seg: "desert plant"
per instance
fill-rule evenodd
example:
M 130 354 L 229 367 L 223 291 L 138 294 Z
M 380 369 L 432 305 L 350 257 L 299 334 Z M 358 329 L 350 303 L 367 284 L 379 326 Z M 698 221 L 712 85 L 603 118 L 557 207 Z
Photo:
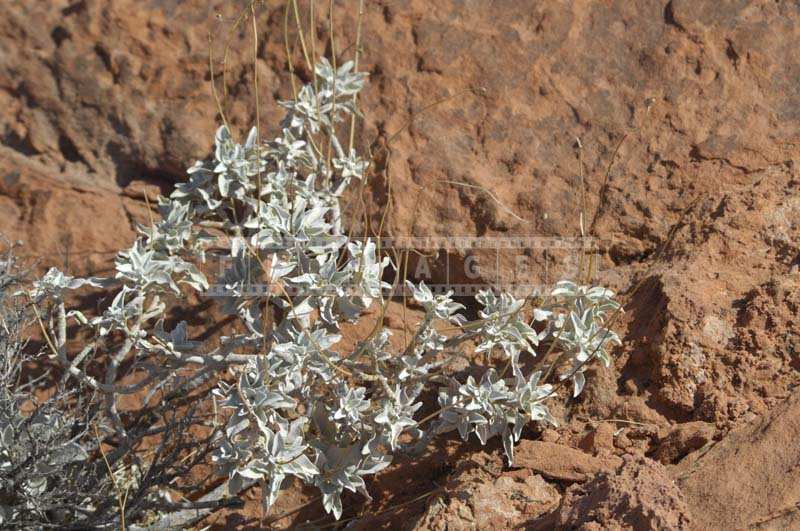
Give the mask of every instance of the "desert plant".
M 163 465 L 167 453 L 178 462 L 186 447 L 176 432 L 180 418 L 146 430 L 117 412 L 119 397 L 150 389 L 145 405 L 156 391 L 174 399 L 202 388 L 210 378 L 219 378 L 213 394 L 227 416 L 219 433 L 207 418 L 200 423 L 209 428 L 206 443 L 217 471 L 227 479 L 228 493 L 235 494 L 249 484 L 261 483 L 265 508 L 273 505 L 286 477 L 293 476 L 320 490 L 325 510 L 339 519 L 345 489 L 369 497 L 365 478 L 389 466 L 395 452 L 417 451 L 434 435 L 456 430 L 464 440 L 474 433 L 481 442 L 500 436 L 509 462 L 524 427 L 530 423 L 554 423 L 546 404 L 563 382 L 572 382 L 575 397 L 583 390 L 585 366 L 596 359 L 609 363 L 608 346 L 620 340 L 605 324 L 619 308 L 610 290 L 560 281 L 540 308 L 527 309 L 528 301 L 486 289 L 477 296 L 479 319 L 468 323 L 451 293 L 435 294 L 423 283 L 405 283 L 410 294 L 425 312 L 411 340 L 398 352 L 389 345 L 390 330 L 379 326 L 350 352 L 338 350 L 341 323 L 358 321 L 372 304 L 386 305 L 392 286 L 383 280 L 390 261 L 371 239 L 349 238 L 343 227 L 341 197 L 353 180 L 365 180 L 369 162 L 339 142 L 337 128 L 356 112 L 355 97 L 367 79 L 350 61 L 336 67 L 323 57 L 314 70 L 315 80 L 300 89 L 295 99 L 280 103 L 288 111 L 274 140 L 262 142 L 262 132 L 253 127 L 243 143 L 236 142 L 227 124 L 216 130 L 214 159 L 194 164 L 169 197 L 157 199 L 162 220 L 144 228 L 132 247 L 118 254 L 114 279 L 74 279 L 54 269 L 35 283 L 29 297 L 47 313 L 52 354 L 73 381 L 100 400 L 103 440 L 114 440 L 120 450 L 106 460 L 112 479 L 114 467 L 146 434 L 161 433 L 164 453 L 156 459 L 161 469 L 133 458 L 138 470 L 126 507 L 101 506 L 116 517 L 99 520 L 97 503 L 74 509 L 107 524 L 192 505 L 165 501 L 166 488 L 185 468 Z M 239 324 L 221 338 L 215 349 L 191 339 L 187 323 L 167 324 L 166 308 L 191 291 L 216 296 L 224 312 L 237 316 Z M 115 289 L 110 305 L 94 317 L 66 310 L 65 297 L 70 291 L 90 287 Z M 460 381 L 445 368 L 471 344 L 499 365 Z M 67 328 L 71 321 L 87 334 L 83 348 L 71 358 L 66 350 Z M 67 444 L 62 465 L 84 460 L 101 447 Z M 202 266 L 212 256 L 226 264 L 224 273 L 212 287 Z M 424 391 L 435 391 L 439 402 L 424 407 Z M 172 406 L 168 398 L 162 407 L 144 410 L 164 416 Z M 81 441 L 95 419 L 82 420 Z M 93 376 L 88 366 L 103 366 L 103 377 Z M 22 493 L 38 487 L 19 484 L 15 488 Z M 443 327 L 459 331 L 444 335 Z
M 65 313 L 64 293 L 88 285 L 103 286 L 104 280 L 72 278 L 53 269 L 32 284 L 27 283 L 10 247 L 0 264 L 0 527 L 78 529 L 112 527 L 125 529 L 127 520 L 146 520 L 163 512 L 198 506 L 174 499 L 175 491 L 191 496 L 193 492 L 205 490 L 205 481 L 191 482 L 188 474 L 196 465 L 206 462 L 217 432 L 210 428 L 205 436 L 191 434 L 190 429 L 206 422 L 191 402 L 190 386 L 176 387 L 161 386 L 164 391 L 157 406 L 145 406 L 127 413 L 124 422 L 116 411 L 117 400 L 144 387 L 139 383 L 126 385 L 119 382 L 119 363 L 106 359 L 106 376 L 101 380 L 86 373 L 89 359 L 102 360 L 106 345 L 94 344 L 69 360 L 66 349 L 68 315 L 83 322 L 79 312 Z M 98 335 L 108 337 L 114 334 L 104 323 L 119 323 L 125 316 L 108 319 L 101 316 L 94 320 Z M 230 502 L 226 501 L 199 505 L 200 507 L 217 506 Z M 142 448 L 144 440 L 151 439 L 150 447 Z M 151 386 L 150 393 L 158 392 L 159 386 Z M 32 330 L 41 332 L 36 339 Z M 117 361 L 123 357 L 116 351 Z
M 87 429 L 96 412 L 91 394 L 87 396 L 79 387 L 70 390 L 58 385 L 50 397 L 38 395 L 51 375 L 48 371 L 32 372 L 30 366 L 42 356 L 42 352 L 29 344 L 25 333 L 34 321 L 32 307 L 19 293 L 26 273 L 18 268 L 12 247 L 8 246 L 0 265 L 0 526 L 34 526 L 46 521 L 63 522 L 76 517 L 86 499 L 76 499 L 74 487 L 84 487 L 79 469 L 88 457 L 85 444 L 88 439 Z

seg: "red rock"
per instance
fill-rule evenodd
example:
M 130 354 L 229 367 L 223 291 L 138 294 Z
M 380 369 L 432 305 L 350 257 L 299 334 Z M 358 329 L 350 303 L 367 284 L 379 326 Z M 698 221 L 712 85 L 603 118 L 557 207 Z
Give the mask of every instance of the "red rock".
M 557 509 L 561 495 L 539 475 L 528 475 L 524 477 L 515 477 L 504 475 L 494 478 L 479 467 L 471 467 L 455 474 L 446 484 L 446 496 L 432 500 L 426 511 L 414 525 L 414 529 L 448 530 L 471 529 L 511 529 L 525 526 L 529 522 Z
M 798 444 L 800 437 L 800 395 L 795 394 L 763 417 L 737 428 L 697 459 L 685 464 L 682 462 L 672 470 L 677 483 L 685 495 L 699 528 L 755 528 L 792 529 L 800 525 L 800 518 L 794 507 L 800 496 L 800 471 L 797 466 Z
M 578 482 L 586 480 L 598 473 L 611 471 L 621 464 L 620 458 L 613 456 L 595 457 L 582 451 L 564 445 L 539 441 L 521 440 L 515 451 L 514 466 L 528 468 L 548 478 L 561 481 Z
M 578 529 L 675 530 L 691 528 L 691 517 L 681 492 L 674 484 L 663 466 L 645 457 L 625 456 L 623 465 L 616 474 L 600 474 L 591 481 L 580 485 L 573 485 L 567 491 L 556 516 L 557 528 Z
M 668 464 L 677 462 L 691 452 L 701 448 L 712 440 L 716 431 L 714 425 L 703 422 L 690 422 L 677 425 L 664 439 L 660 444 L 653 455 L 653 458 L 664 464 Z
M 613 451 L 614 447 L 614 427 L 611 423 L 605 422 L 599 422 L 597 425 L 591 428 L 581 441 L 580 446 L 584 450 L 589 451 L 596 455 L 602 453 L 608 453 Z
M 615 365 L 587 384 L 586 395 L 571 405 L 596 418 L 629 418 L 661 427 L 705 420 L 724 432 L 751 415 L 766 415 L 799 384 L 796 332 L 800 293 L 797 265 L 800 248 L 798 187 L 800 96 L 797 85 L 800 14 L 792 3 L 767 0 L 558 3 L 391 0 L 365 3 L 362 64 L 372 78 L 360 101 L 365 117 L 357 136 L 360 147 L 374 146 L 376 176 L 368 183 L 372 221 L 380 217 L 392 192 L 387 224 L 393 235 L 572 236 L 578 234 L 579 184 L 574 138 L 581 138 L 588 208 L 596 236 L 604 240 L 598 281 L 624 293 L 627 313 L 616 324 L 626 344 L 615 353 Z M 100 272 L 134 237 L 133 222 L 148 220 L 138 184 L 166 190 L 196 158 L 207 156 L 219 118 L 209 89 L 207 33 L 211 30 L 217 74 L 225 41 L 232 32 L 225 114 L 239 133 L 254 122 L 250 34 L 230 31 L 239 4 L 219 0 L 170 2 L 58 0 L 0 4 L 0 232 L 26 242 L 26 252 L 43 266 L 68 264 L 72 273 Z M 723 522 L 737 512 L 759 518 L 790 498 L 775 492 L 776 503 L 762 501 L 761 492 L 785 471 L 761 465 L 792 445 L 768 436 L 742 467 L 723 461 L 727 469 L 752 475 L 752 496 L 726 499 L 685 483 L 689 499 Z M 261 84 L 261 120 L 273 127 L 281 113 L 274 102 L 292 94 L 285 66 L 282 6 L 270 3 L 258 13 L 262 44 L 257 66 Z M 541 462 L 544 455 L 581 463 L 593 456 L 557 445 L 530 453 L 531 464 L 560 478 L 587 478 L 610 467 L 593 462 L 583 468 Z M 352 50 L 356 13 L 336 3 L 340 48 Z M 697 444 L 675 434 L 676 442 L 659 441 L 659 457 L 669 461 Z M 620 447 L 653 452 L 649 439 L 623 432 L 614 442 Z M 544 281 L 545 258 L 531 252 L 525 281 Z M 515 279 L 516 257 L 502 255 L 500 278 Z M 360 210 L 353 209 L 348 224 L 356 233 L 365 231 Z M 556 265 L 551 254 L 547 279 L 566 273 Z M 555 431 L 546 431 L 547 441 L 570 440 Z M 622 137 L 626 136 L 606 181 L 606 172 Z M 443 280 L 445 271 L 433 268 L 434 279 Z

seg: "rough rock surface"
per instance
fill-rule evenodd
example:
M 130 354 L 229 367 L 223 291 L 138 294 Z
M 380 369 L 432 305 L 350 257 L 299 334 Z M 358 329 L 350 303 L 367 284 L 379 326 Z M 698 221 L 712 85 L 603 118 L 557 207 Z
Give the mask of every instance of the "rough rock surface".
M 520 474 L 508 473 L 497 476 L 486 470 L 485 466 L 476 466 L 475 461 L 467 461 L 461 463 L 458 469 L 452 473 L 445 487 L 445 494 L 431 501 L 426 512 L 412 527 L 420 529 L 443 530 L 492 529 L 511 529 L 518 528 L 556 509 L 561 497 L 558 491 L 540 476 L 527 472 Z
M 527 468 L 548 478 L 566 482 L 584 481 L 601 472 L 607 472 L 615 469 L 620 463 L 620 459 L 614 456 L 606 457 L 594 457 L 580 450 L 559 444 L 541 441 L 521 440 L 515 451 L 514 466 Z
M 800 55 L 800 4 L 768 0 L 666 0 L 552 3 L 511 0 L 377 0 L 365 2 L 362 64 L 372 78 L 361 102 L 365 117 L 358 130 L 359 146 L 375 155 L 374 174 L 363 193 L 372 223 L 390 202 L 387 227 L 394 235 L 575 236 L 579 231 L 580 176 L 584 175 L 589 229 L 602 240 L 599 281 L 621 292 L 627 311 L 619 326 L 624 342 L 611 368 L 596 371 L 574 413 L 546 440 L 563 448 L 583 445 L 598 456 L 581 453 L 574 459 L 610 459 L 609 453 L 635 452 L 673 463 L 713 433 L 718 445 L 704 457 L 689 453 L 680 465 L 711 463 L 704 472 L 732 473 L 750 467 L 746 491 L 728 492 L 725 481 L 682 480 L 680 484 L 699 523 L 728 518 L 727 503 L 752 525 L 780 526 L 800 496 L 789 486 L 767 504 L 759 494 L 781 486 L 784 468 L 764 466 L 775 455 L 798 455 L 798 441 L 772 436 L 770 429 L 725 434 L 741 424 L 773 426 L 778 405 L 800 385 L 800 173 Z M 220 0 L 56 0 L 45 2 L 10 0 L 0 7 L 0 233 L 25 241 L 24 253 L 77 274 L 104 271 L 117 249 L 132 242 L 135 222 L 149 219 L 145 199 L 168 190 L 194 160 L 207 155 L 220 116 L 210 89 L 210 61 L 227 120 L 240 132 L 254 121 L 252 38 L 247 28 L 232 30 L 241 5 Z M 258 66 L 262 123 L 274 124 L 280 112 L 273 103 L 292 95 L 284 51 L 282 7 L 270 2 L 259 8 Z M 593 481 L 610 492 L 630 489 L 631 503 L 600 505 L 635 511 L 634 502 L 648 508 L 647 482 L 592 478 L 602 467 L 564 481 Z M 337 50 L 353 53 L 356 3 L 336 0 Z M 570 267 L 534 251 L 523 259 L 528 282 L 551 279 Z M 502 255 L 499 274 L 503 280 L 520 279 L 516 257 Z M 408 477 L 402 492 L 410 500 L 432 479 Z M 732 446 L 739 441 L 762 457 L 740 465 Z M 606 426 L 596 441 L 585 436 L 598 421 L 618 421 L 610 435 Z M 360 210 L 354 206 L 349 224 L 356 232 L 365 231 Z M 309 78 L 297 52 L 292 59 L 301 81 Z M 433 281 L 445 277 L 442 258 L 432 264 Z M 319 50 L 324 50 L 327 24 L 319 23 Z M 579 170 L 575 138 L 580 138 L 583 171 Z M 385 496 L 381 508 L 405 500 Z M 418 516 L 424 509 L 417 502 L 406 513 Z M 222 66 L 227 41 L 231 44 L 224 76 Z M 258 516 L 257 501 L 244 510 Z
M 690 513 L 681 493 L 675 485 L 664 467 L 647 458 L 625 455 L 623 464 L 615 474 L 601 474 L 591 481 L 571 487 L 566 491 L 562 504 L 557 513 L 557 527 L 563 529 L 599 530 L 604 529 L 648 530 L 687 529 L 692 525 Z
M 595 427 L 591 428 L 589 432 L 583 438 L 580 443 L 581 448 L 596 455 L 601 454 L 607 454 L 614 451 L 614 428 L 609 422 L 601 422 Z
M 751 529 L 792 529 L 800 525 L 800 510 L 797 503 L 800 498 L 800 455 L 797 450 L 797 442 L 800 438 L 800 395 L 795 394 L 764 417 L 734 430 L 693 463 L 679 465 L 673 469 L 677 484 L 685 494 L 698 528 Z
M 660 443 L 652 457 L 656 460 L 664 464 L 675 463 L 693 451 L 698 450 L 712 442 L 715 432 L 714 426 L 708 423 L 702 422 L 687 422 L 676 426 Z

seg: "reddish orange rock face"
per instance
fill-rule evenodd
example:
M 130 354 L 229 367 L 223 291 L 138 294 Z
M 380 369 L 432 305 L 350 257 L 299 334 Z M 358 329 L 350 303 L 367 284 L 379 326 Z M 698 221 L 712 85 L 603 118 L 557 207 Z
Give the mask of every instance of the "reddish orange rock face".
M 800 312 L 800 139 L 800 54 L 800 12 L 793 3 L 767 1 L 521 2 L 391 0 L 365 3 L 361 65 L 372 77 L 361 97 L 356 143 L 376 156 L 364 196 L 371 228 L 378 225 L 391 195 L 385 229 L 395 236 L 574 236 L 579 233 L 580 174 L 586 183 L 587 225 L 603 243 L 597 281 L 619 292 L 627 303 L 614 364 L 589 380 L 583 398 L 556 411 L 561 426 L 546 431 L 543 441 L 522 441 L 518 458 L 530 477 L 508 477 L 502 468 L 469 477 L 464 464 L 486 465 L 474 451 L 451 451 L 444 441 L 428 461 L 408 462 L 394 491 L 382 480 L 375 512 L 415 498 L 439 485 L 469 501 L 415 502 L 375 520 L 385 527 L 440 525 L 434 522 L 502 528 L 502 514 L 524 526 L 641 524 L 643 529 L 684 528 L 690 520 L 701 527 L 797 526 L 785 509 L 797 501 L 792 467 L 774 456 L 794 455 L 793 403 L 780 405 L 800 382 L 798 319 Z M 210 88 L 208 31 L 218 83 L 226 40 L 233 33 L 226 77 L 229 97 L 221 103 L 232 128 L 243 134 L 255 120 L 250 34 L 231 31 L 237 8 L 230 1 L 183 1 L 51 1 L 3 2 L 0 9 L 0 233 L 26 243 L 21 253 L 74 274 L 108 274 L 116 251 L 133 243 L 136 223 L 147 223 L 156 192 L 167 193 L 192 162 L 208 155 L 219 119 Z M 272 3 L 258 12 L 262 43 L 258 58 L 262 123 L 275 124 L 283 112 L 274 104 L 293 93 L 285 65 L 282 6 Z M 338 50 L 355 42 L 356 2 L 337 3 Z M 257 494 L 240 511 L 218 513 L 214 525 L 257 525 L 261 516 Z M 532 278 L 539 278 L 555 258 L 532 254 L 524 262 Z M 360 207 L 343 212 L 355 235 L 367 231 Z M 388 319 L 397 336 L 404 334 L 405 309 L 392 306 Z M 519 264 L 514 256 L 502 256 L 497 274 L 513 279 Z M 312 499 L 294 486 L 282 511 Z M 361 192 L 356 186 L 344 203 L 360 204 Z M 298 54 L 293 59 L 301 78 L 309 79 Z M 352 345 L 365 330 L 354 330 L 344 339 Z M 581 139 L 581 170 L 574 139 Z M 734 480 L 747 489 L 729 493 Z M 433 281 L 446 270 L 431 267 Z M 322 27 L 318 49 L 325 49 Z

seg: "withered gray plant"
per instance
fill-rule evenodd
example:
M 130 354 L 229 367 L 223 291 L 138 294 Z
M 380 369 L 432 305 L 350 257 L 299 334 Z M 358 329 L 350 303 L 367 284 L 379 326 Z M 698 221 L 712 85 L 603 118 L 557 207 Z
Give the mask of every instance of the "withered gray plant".
M 27 528 L 80 519 L 80 505 L 92 497 L 93 486 L 87 481 L 90 477 L 81 470 L 88 456 L 87 431 L 96 414 L 92 396 L 85 394 L 79 385 L 69 390 L 58 384 L 49 398 L 39 394 L 48 384 L 51 374 L 35 361 L 43 359 L 43 353 L 25 337 L 35 320 L 31 305 L 19 294 L 26 272 L 19 269 L 10 243 L 0 261 L 0 528 Z M 86 492 L 84 496 L 75 495 L 80 491 Z
M 514 448 L 526 425 L 555 423 L 546 406 L 561 384 L 569 382 L 574 397 L 583 391 L 586 365 L 596 360 L 609 364 L 609 347 L 620 340 L 605 324 L 620 307 L 609 290 L 560 281 L 539 308 L 529 308 L 529 300 L 486 289 L 478 295 L 479 319 L 470 322 L 460 313 L 464 308 L 447 294 L 434 294 L 428 286 L 407 281 L 407 290 L 425 312 L 409 342 L 400 350 L 391 346 L 389 329 L 379 327 L 350 350 L 342 349 L 341 324 L 358 322 L 372 305 L 388 305 L 385 270 L 391 262 L 370 239 L 351 239 L 343 226 L 341 197 L 350 184 L 365 179 L 369 163 L 336 135 L 356 110 L 354 103 L 367 78 L 349 62 L 335 67 L 323 58 L 316 66 L 314 80 L 300 89 L 295 99 L 281 103 L 287 114 L 269 142 L 254 128 L 240 144 L 225 124 L 216 131 L 214 159 L 197 163 L 188 170 L 188 180 L 157 201 L 162 220 L 144 228 L 131 248 L 119 254 L 113 279 L 73 279 L 53 270 L 35 284 L 31 298 L 52 300 L 56 357 L 70 378 L 101 396 L 108 431 L 121 443 L 135 435 L 117 410 L 120 395 L 150 388 L 150 393 L 191 392 L 212 377 L 217 382 L 212 401 L 219 408 L 223 425 L 214 442 L 212 461 L 217 472 L 227 479 L 227 490 L 214 496 L 234 495 L 253 483 L 261 484 L 265 508 L 271 508 L 289 476 L 319 489 L 325 510 L 340 519 L 344 490 L 370 498 L 365 478 L 386 468 L 398 452 L 419 451 L 436 435 L 456 430 L 464 440 L 474 434 L 482 443 L 499 436 L 510 464 Z M 168 325 L 165 302 L 193 292 L 214 295 L 223 312 L 239 317 L 213 349 L 191 337 L 186 321 Z M 64 308 L 63 294 L 69 290 L 114 284 L 115 295 L 100 314 L 91 317 Z M 465 357 L 468 344 L 493 363 L 479 378 L 457 378 L 447 369 L 453 359 Z M 68 321 L 93 337 L 71 360 L 64 349 Z M 211 284 L 203 271 L 211 257 L 226 264 L 223 274 Z M 92 377 L 88 368 L 100 356 L 106 357 L 104 378 Z M 436 403 L 423 404 L 424 396 L 438 397 Z
M 75 279 L 53 269 L 31 286 L 24 271 L 19 270 L 11 245 L 0 260 L 0 529 L 49 529 L 126 528 L 125 522 L 155 520 L 160 514 L 195 507 L 219 507 L 239 500 L 227 500 L 196 504 L 173 499 L 176 485 L 184 495 L 197 497 L 209 489 L 206 481 L 192 482 L 188 473 L 199 464 L 207 462 L 217 434 L 211 429 L 205 437 L 193 435 L 189 428 L 205 422 L 192 401 L 196 398 L 187 387 L 170 387 L 154 405 L 127 411 L 123 422 L 115 406 L 121 398 L 145 387 L 137 383 L 126 385 L 118 380 L 129 372 L 119 370 L 124 357 L 117 351 L 118 364 L 107 356 L 110 347 L 120 341 L 124 349 L 128 334 L 113 334 L 97 319 L 96 331 L 109 342 L 98 341 L 70 360 L 66 354 L 67 314 L 64 309 L 63 292 L 89 285 L 104 285 L 100 279 Z M 104 379 L 90 376 L 86 371 L 105 371 Z M 124 322 L 125 317 L 113 318 L 116 323 Z M 150 439 L 150 446 L 143 447 L 144 439 Z M 98 365 L 89 367 L 91 357 Z

